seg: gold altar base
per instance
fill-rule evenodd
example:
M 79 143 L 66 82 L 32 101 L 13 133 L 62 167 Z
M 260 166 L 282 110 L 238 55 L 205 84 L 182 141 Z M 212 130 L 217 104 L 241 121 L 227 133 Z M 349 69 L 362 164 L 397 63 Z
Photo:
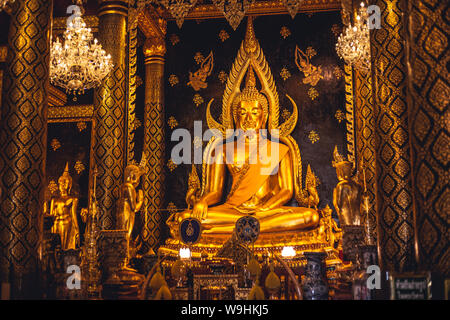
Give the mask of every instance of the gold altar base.
M 292 246 L 298 255 L 302 254 L 306 251 L 337 251 L 329 247 L 328 243 L 322 240 L 322 236 L 319 232 L 319 228 L 310 231 L 296 232 L 270 233 L 261 234 L 255 243 L 249 247 L 249 250 L 254 250 L 254 253 L 260 255 L 264 253 L 272 253 L 281 256 L 282 249 L 286 246 Z M 213 258 L 217 253 L 230 238 L 230 236 L 217 234 L 213 235 L 203 234 L 199 242 L 190 246 L 183 243 L 179 240 L 170 238 L 166 240 L 165 244 L 159 248 L 158 252 L 163 255 L 167 255 L 171 257 L 178 258 L 180 249 L 189 247 L 193 258 L 195 259 L 200 258 L 202 254 L 207 254 L 209 258 Z M 332 255 L 338 259 L 337 253 Z

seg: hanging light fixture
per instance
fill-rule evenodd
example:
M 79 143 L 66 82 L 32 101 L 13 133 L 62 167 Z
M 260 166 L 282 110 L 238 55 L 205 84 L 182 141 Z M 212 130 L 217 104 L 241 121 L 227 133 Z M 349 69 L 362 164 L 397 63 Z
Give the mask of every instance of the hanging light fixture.
M 0 0 L 0 12 L 7 6 L 5 5 L 11 4 L 15 2 L 15 0 Z
M 370 70 L 370 41 L 367 10 L 364 5 L 362 2 L 354 24 L 349 23 L 347 27 L 343 31 L 339 37 L 336 46 L 337 53 L 346 63 L 353 66 L 360 71 L 366 72 Z
M 112 70 L 111 56 L 106 54 L 102 47 L 94 37 L 90 28 L 86 28 L 86 24 L 82 18 L 81 13 L 71 19 L 64 34 L 64 43 L 60 42 L 59 37 L 52 45 L 51 51 L 50 72 L 50 80 L 52 84 L 59 86 L 65 89 L 67 93 L 82 94 L 85 90 L 98 87 L 107 74 Z M 81 7 L 81 0 L 77 0 L 77 5 Z

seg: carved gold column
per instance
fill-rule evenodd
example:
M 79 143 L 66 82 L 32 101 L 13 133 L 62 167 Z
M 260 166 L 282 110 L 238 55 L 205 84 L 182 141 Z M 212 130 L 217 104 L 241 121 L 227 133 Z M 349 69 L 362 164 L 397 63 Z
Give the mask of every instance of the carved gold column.
M 449 168 L 450 138 L 449 126 L 450 112 L 449 108 L 450 98 L 450 76 L 448 72 L 450 22 L 445 18 L 449 8 L 447 1 L 431 1 L 417 0 L 409 2 L 409 35 L 408 40 L 410 51 L 410 88 L 412 96 L 412 101 L 410 111 L 410 136 L 413 154 L 414 188 L 417 213 L 417 224 L 418 246 L 421 265 L 424 269 L 439 272 L 445 276 L 450 276 L 450 254 L 449 209 L 450 190 L 449 186 L 450 178 Z
M 355 78 L 355 110 L 356 150 L 357 162 L 362 178 L 362 170 L 364 170 L 365 176 L 365 180 L 369 202 L 368 217 L 369 218 L 370 236 L 372 240 L 376 240 L 376 228 L 377 224 L 376 215 L 376 181 L 375 176 L 376 166 L 375 131 L 375 117 L 373 99 L 372 82 L 371 73 L 354 72 Z M 366 223 L 366 212 L 364 212 L 363 222 Z
M 47 134 L 47 102 L 49 82 L 49 59 L 52 10 L 52 1 L 44 0 L 28 0 L 26 1 L 15 1 L 11 8 L 11 18 L 8 39 L 8 51 L 4 76 L 0 131 L 0 145 L 2 149 L 0 153 L 1 187 L 2 191 L 0 205 L 0 279 L 3 289 L 10 282 L 11 298 L 38 298 L 38 250 L 42 228 L 40 216 L 44 189 Z
M 146 161 L 146 172 L 143 179 L 144 205 L 142 210 L 144 217 L 142 236 L 144 246 L 143 251 L 151 253 L 155 250 L 161 240 L 162 218 L 161 209 L 163 204 L 164 196 L 164 95 L 164 56 L 166 51 L 166 47 L 164 37 L 166 30 L 166 21 L 156 18 L 149 18 L 148 17 L 142 19 L 147 19 L 147 39 L 144 45 L 145 67 L 145 97 L 144 144 L 143 151 Z
M 97 186 L 97 195 L 100 225 L 102 229 L 113 229 L 115 225 L 115 206 L 119 193 L 119 188 L 123 180 L 124 162 L 126 157 L 125 152 L 125 137 L 126 87 L 125 59 L 126 55 L 126 22 L 128 6 L 127 2 L 123 1 L 101 0 L 99 12 L 99 27 L 98 38 L 105 51 L 112 56 L 113 69 L 103 81 L 102 85 L 95 91 L 94 104 L 94 113 L 93 118 L 95 127 L 93 152 L 95 165 L 98 169 Z
M 374 113 L 376 124 L 375 134 L 376 148 L 376 165 L 378 229 L 378 236 L 377 240 L 381 265 L 386 270 L 404 271 L 414 269 L 415 265 L 414 234 L 414 219 L 410 148 L 408 133 L 407 85 L 405 37 L 406 33 L 403 17 L 405 6 L 405 0 L 376 0 L 371 3 L 379 6 L 381 11 L 381 28 L 371 30 L 372 67 L 373 75 Z

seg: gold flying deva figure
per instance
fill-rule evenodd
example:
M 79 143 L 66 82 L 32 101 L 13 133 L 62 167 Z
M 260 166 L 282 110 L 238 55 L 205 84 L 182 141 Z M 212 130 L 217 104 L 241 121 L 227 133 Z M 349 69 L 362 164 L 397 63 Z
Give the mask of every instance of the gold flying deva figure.
M 64 250 L 75 249 L 79 244 L 79 230 L 76 212 L 77 212 L 78 198 L 69 195 L 72 187 L 72 179 L 69 173 L 68 163 L 66 163 L 65 169 L 62 175 L 58 180 L 60 196 L 52 199 L 50 206 L 50 215 L 54 216 L 55 220 L 52 229 L 52 233 L 56 233 L 60 235 L 61 241 L 61 248 Z
M 303 80 L 303 84 L 309 84 L 313 86 L 317 85 L 318 81 L 323 78 L 321 66 L 316 67 L 311 64 L 309 56 L 305 55 L 296 45 L 295 56 L 295 62 L 299 70 L 304 73 L 305 78 Z
M 337 212 L 341 226 L 346 225 L 361 225 L 361 213 L 360 209 L 361 203 L 362 189 L 360 185 L 351 178 L 352 168 L 353 167 L 352 163 L 346 160 L 338 151 L 337 146 L 336 146 L 333 153 L 333 165 L 336 169 L 336 173 L 339 181 L 333 192 L 333 204 Z
M 196 91 L 207 88 L 206 78 L 210 75 L 213 69 L 214 63 L 213 52 L 211 51 L 209 55 L 204 59 L 199 70 L 193 73 L 189 71 L 189 79 L 190 81 L 186 84 L 192 86 L 192 88 Z
M 135 215 L 141 208 L 144 200 L 143 191 L 140 189 L 136 190 L 140 182 L 140 178 L 144 172 L 145 164 L 144 158 L 139 166 L 130 164 L 126 167 L 124 180 L 126 180 L 121 187 L 119 200 L 118 201 L 117 229 L 123 230 L 127 230 L 127 240 L 130 245 L 131 235 L 133 230 L 135 219 Z
M 209 103 L 207 109 L 207 121 L 210 128 L 219 134 L 210 140 L 205 150 L 202 172 L 202 189 L 199 197 L 194 197 L 193 209 L 172 214 L 167 221 L 173 237 L 177 237 L 180 222 L 185 218 L 194 217 L 202 222 L 203 234 L 232 235 L 236 220 L 246 215 L 253 215 L 260 221 L 260 233 L 291 231 L 317 227 L 319 222 L 319 213 L 314 208 L 307 208 L 309 192 L 302 185 L 302 167 L 299 147 L 290 135 L 297 122 L 298 114 L 296 103 L 288 96 L 293 105 L 292 115 L 283 124 L 279 125 L 279 101 L 272 74 L 254 33 L 252 21 L 249 17 L 246 35 L 230 72 L 223 97 L 222 112 L 222 123 L 218 123 L 211 117 L 210 108 L 213 98 Z M 224 203 L 219 205 L 224 195 L 225 179 L 227 172 L 232 177 L 232 185 Z M 302 207 L 292 207 L 284 205 L 294 197 Z M 261 91 L 257 90 L 255 72 L 261 85 Z M 241 82 L 245 77 L 245 87 L 241 92 Z M 315 206 L 315 200 L 309 203 Z M 270 138 L 266 133 L 269 128 Z

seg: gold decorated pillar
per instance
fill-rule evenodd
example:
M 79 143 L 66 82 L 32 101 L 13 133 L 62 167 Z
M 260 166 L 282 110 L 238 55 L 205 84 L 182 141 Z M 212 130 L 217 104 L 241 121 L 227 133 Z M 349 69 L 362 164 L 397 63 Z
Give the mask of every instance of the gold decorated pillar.
M 450 143 L 449 121 L 450 117 L 450 77 L 448 72 L 450 24 L 448 18 L 448 1 L 429 1 L 417 0 L 410 1 L 408 9 L 409 25 L 408 29 L 410 90 L 412 96 L 410 110 L 410 137 L 412 145 L 415 201 L 417 212 L 417 225 L 418 247 L 420 264 L 423 269 L 438 272 L 448 277 L 450 273 L 450 246 L 449 218 L 450 180 L 449 165 Z
M 356 149 L 357 163 L 361 174 L 361 178 L 365 178 L 365 185 L 367 192 L 368 199 L 367 208 L 368 212 L 364 212 L 363 220 L 365 224 L 368 217 L 369 234 L 371 241 L 376 240 L 376 228 L 377 224 L 376 215 L 376 178 L 375 174 L 376 170 L 375 127 L 375 117 L 373 100 L 372 79 L 370 72 L 366 73 L 354 70 L 355 80 L 355 111 Z
M 116 202 L 118 198 L 120 185 L 123 181 L 124 164 L 126 156 L 125 151 L 125 138 L 126 84 L 125 60 L 126 54 L 126 24 L 128 4 L 124 1 L 100 0 L 98 38 L 106 53 L 111 55 L 114 66 L 112 70 L 103 81 L 101 86 L 95 91 L 94 102 L 94 113 L 93 117 L 95 129 L 93 150 L 94 162 L 98 169 L 97 184 L 97 195 L 99 214 L 99 221 L 101 229 L 114 229 L 115 223 Z
M 53 1 L 43 0 L 14 1 L 11 7 L 11 18 L 8 37 L 8 50 L 4 76 L 0 130 L 0 145 L 2 149 L 0 153 L 1 190 L 0 213 L 0 280 L 3 293 L 13 298 L 39 298 L 38 250 L 42 233 L 41 215 L 45 182 L 45 172 L 47 129 L 47 102 L 49 82 L 49 67 L 50 37 Z
M 166 50 L 165 40 L 166 22 L 162 19 L 151 16 L 146 12 L 141 20 L 146 20 L 146 34 L 147 38 L 144 45 L 145 67 L 145 100 L 144 139 L 143 154 L 146 160 L 146 171 L 143 178 L 144 203 L 142 211 L 144 216 L 142 235 L 143 245 L 143 251 L 153 253 L 161 240 L 162 220 L 161 210 L 164 198 L 164 110 L 164 57 Z
M 415 269 L 415 256 L 414 241 L 415 219 L 413 203 L 410 145 L 408 134 L 407 79 L 405 29 L 404 20 L 404 13 L 406 0 L 375 0 L 370 3 L 379 6 L 381 13 L 381 28 L 371 30 L 371 45 L 374 105 L 376 157 L 377 207 L 378 247 L 381 266 L 386 270 L 401 272 Z

